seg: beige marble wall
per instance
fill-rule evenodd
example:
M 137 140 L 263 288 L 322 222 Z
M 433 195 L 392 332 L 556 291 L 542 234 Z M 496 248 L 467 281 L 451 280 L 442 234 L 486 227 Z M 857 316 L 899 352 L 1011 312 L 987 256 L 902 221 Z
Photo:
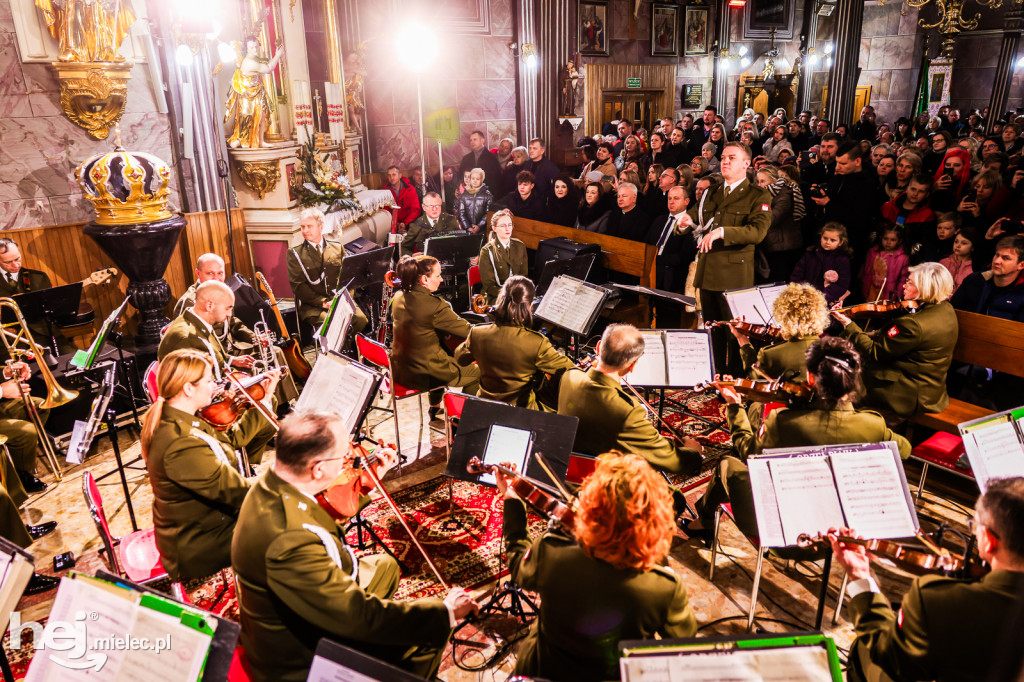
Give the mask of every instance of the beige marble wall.
M 73 178 L 73 169 L 90 156 L 113 148 L 113 135 L 107 141 L 95 141 L 64 117 L 59 106 L 59 87 L 52 67 L 47 64 L 23 64 L 19 55 L 9 0 L 0 0 L 0 230 L 63 224 L 91 220 L 94 212 Z M 148 70 L 144 65 L 132 68 L 127 107 L 121 121 L 121 136 L 125 147 L 155 154 L 169 163 L 174 163 L 168 117 L 158 113 Z M 178 207 L 176 180 L 172 174 L 172 205 Z

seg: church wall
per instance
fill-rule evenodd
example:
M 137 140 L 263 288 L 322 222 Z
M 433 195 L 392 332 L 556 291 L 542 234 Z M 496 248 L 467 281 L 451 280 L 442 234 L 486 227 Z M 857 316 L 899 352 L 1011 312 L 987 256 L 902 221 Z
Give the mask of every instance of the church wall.
M 918 88 L 924 38 L 918 31 L 918 11 L 894 1 L 882 5 L 867 3 L 865 7 L 861 41 L 859 66 L 862 70 L 857 86 L 871 86 L 870 103 L 875 109 L 877 122 L 893 123 L 901 116 L 911 117 Z M 853 116 L 858 117 L 860 112 L 855 111 Z M 901 14 L 901 9 L 905 11 L 905 16 Z
M 91 220 L 94 216 L 92 204 L 85 199 L 73 177 L 74 168 L 92 155 L 113 149 L 113 130 L 108 140 L 96 141 L 64 116 L 59 104 L 59 86 L 52 66 L 42 63 L 21 63 L 10 0 L 0 0 L 0 230 L 57 225 Z M 120 123 L 122 141 L 126 148 L 153 153 L 169 163 L 174 163 L 168 116 L 158 113 L 148 68 L 144 64 L 133 67 L 129 81 L 127 107 Z M 171 205 L 179 208 L 175 174 L 171 175 Z

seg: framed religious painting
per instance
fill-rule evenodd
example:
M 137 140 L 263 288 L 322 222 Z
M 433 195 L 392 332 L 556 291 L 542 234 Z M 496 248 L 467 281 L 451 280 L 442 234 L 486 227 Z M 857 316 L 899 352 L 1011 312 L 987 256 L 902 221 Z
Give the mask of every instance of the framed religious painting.
M 709 12 L 707 6 L 692 6 L 685 6 L 683 40 L 685 56 L 699 56 L 709 54 L 708 24 Z
M 651 56 L 677 56 L 679 52 L 679 7 L 675 5 L 654 3 L 652 9 L 651 34 Z
M 581 0 L 578 4 L 578 42 L 580 55 L 589 56 L 609 56 L 608 37 L 608 3 L 604 1 L 587 1 Z
M 777 39 L 789 40 L 794 38 L 794 28 L 796 0 L 749 0 L 744 7 L 743 39 L 769 38 L 773 36 Z

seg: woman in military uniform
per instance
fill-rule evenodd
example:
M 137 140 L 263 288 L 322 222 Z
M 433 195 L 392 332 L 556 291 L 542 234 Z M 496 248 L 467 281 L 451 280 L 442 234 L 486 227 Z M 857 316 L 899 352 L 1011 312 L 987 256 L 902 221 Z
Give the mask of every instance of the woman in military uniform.
M 401 290 L 395 294 L 390 305 L 394 333 L 391 351 L 391 370 L 395 381 L 402 386 L 417 390 L 430 390 L 431 417 L 437 417 L 444 386 L 463 387 L 465 393 L 475 395 L 479 389 L 480 369 L 476 365 L 460 366 L 442 346 L 440 334 L 447 334 L 460 339 L 468 338 L 471 325 L 455 313 L 449 303 L 434 295 L 442 281 L 440 264 L 435 257 L 420 255 L 401 257 L 396 269 Z
M 948 408 L 949 400 L 946 390 L 946 378 L 959 332 L 956 312 L 948 301 L 955 285 L 949 271 L 939 263 L 927 262 L 910 268 L 910 273 L 904 285 L 904 300 L 915 300 L 919 303 L 918 312 L 897 317 L 878 334 L 869 335 L 843 314 L 833 311 L 832 315 L 844 325 L 844 333 L 865 359 L 866 365 L 864 381 L 867 391 L 863 404 L 907 417 L 923 413 L 936 413 Z
M 157 379 L 159 397 L 145 417 L 141 439 L 141 446 L 153 490 L 153 515 L 157 545 L 163 566 L 173 580 L 203 578 L 229 566 L 231 540 L 238 512 L 251 484 L 240 472 L 236 446 L 225 433 L 218 432 L 196 416 L 196 412 L 210 404 L 216 387 L 209 355 L 190 349 L 170 352 L 160 363 Z M 274 393 L 271 385 L 267 395 Z
M 738 457 L 725 457 L 720 463 L 707 489 L 695 506 L 699 519 L 686 525 L 687 534 L 709 541 L 716 508 L 722 503 L 731 502 L 736 524 L 745 535 L 757 536 L 757 527 L 746 460 L 750 456 L 766 449 L 837 444 L 895 441 L 903 458 L 909 457 L 911 447 L 907 440 L 889 429 L 883 417 L 876 412 L 855 410 L 852 401 L 860 386 L 861 358 L 848 340 L 828 336 L 812 343 L 805 354 L 808 382 L 815 391 L 815 399 L 807 407 L 778 409 L 769 414 L 756 435 L 742 406 L 740 396 L 730 388 L 722 387 L 721 392 L 727 404 L 727 418 Z
M 682 580 L 664 562 L 675 532 L 674 514 L 668 486 L 641 456 L 614 451 L 600 456 L 595 471 L 585 480 L 579 493 L 574 528 L 575 540 L 550 530 L 531 544 L 528 537 L 526 507 L 508 487 L 508 479 L 501 473 L 496 474 L 498 488 L 504 495 L 503 527 L 512 580 L 540 594 L 540 612 L 519 650 L 514 674 L 558 680 L 618 680 L 618 643 L 623 640 L 690 637 L 696 633 L 697 623 Z
M 504 209 L 493 213 L 491 220 L 492 231 L 488 241 L 480 251 L 478 262 L 482 284 L 482 292 L 488 304 L 494 303 L 504 282 L 514 275 L 526 276 L 528 271 L 527 250 L 522 241 L 511 238 L 513 227 L 513 215 L 510 210 Z
M 461 366 L 476 361 L 481 372 L 479 396 L 521 407 L 554 411 L 557 407 L 557 394 L 553 405 L 546 406 L 538 402 L 535 393 L 535 378 L 542 373 L 550 375 L 574 367 L 574 363 L 553 347 L 547 337 L 532 330 L 533 319 L 532 308 L 535 292 L 534 283 L 525 277 L 514 275 L 503 284 L 491 315 L 493 323 L 471 327 L 468 338 L 456 350 L 456 359 Z

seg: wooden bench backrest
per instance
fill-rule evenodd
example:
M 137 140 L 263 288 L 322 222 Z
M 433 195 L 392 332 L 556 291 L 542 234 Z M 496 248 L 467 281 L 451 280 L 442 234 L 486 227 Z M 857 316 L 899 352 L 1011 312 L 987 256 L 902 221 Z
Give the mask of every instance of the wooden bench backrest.
M 959 331 L 953 355 L 955 360 L 976 365 L 1020 377 L 1024 377 L 1024 323 L 963 311 L 957 311 Z

